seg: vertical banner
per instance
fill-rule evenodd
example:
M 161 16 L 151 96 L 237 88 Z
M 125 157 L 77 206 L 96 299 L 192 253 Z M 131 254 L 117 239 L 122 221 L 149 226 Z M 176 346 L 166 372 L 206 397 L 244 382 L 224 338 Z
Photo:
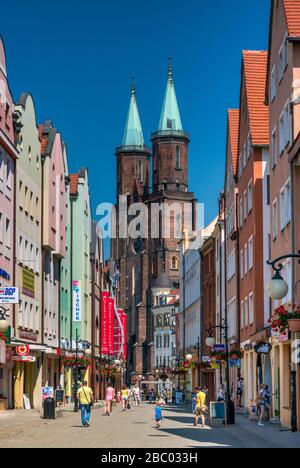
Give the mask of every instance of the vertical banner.
M 82 320 L 81 300 L 81 291 L 80 282 L 78 281 L 73 281 L 73 321 L 76 322 L 81 322 Z
M 122 310 L 120 312 L 120 316 L 123 329 L 124 333 L 124 343 L 123 356 L 125 361 L 126 361 L 127 353 L 127 317 L 126 313 Z
M 110 356 L 114 356 L 114 350 L 115 352 L 114 345 L 114 330 L 115 320 L 114 322 L 115 317 L 114 312 L 114 299 L 110 298 L 108 300 L 108 324 L 107 328 L 108 338 L 108 355 Z
M 122 341 L 122 337 L 121 326 L 119 321 L 116 317 L 115 320 L 115 353 L 118 357 L 121 351 Z M 121 322 L 121 318 L 123 310 L 119 309 L 118 311 L 118 315 Z
M 107 355 L 109 354 L 108 341 L 108 312 L 109 296 L 109 292 L 102 292 L 101 295 L 101 354 L 103 355 Z

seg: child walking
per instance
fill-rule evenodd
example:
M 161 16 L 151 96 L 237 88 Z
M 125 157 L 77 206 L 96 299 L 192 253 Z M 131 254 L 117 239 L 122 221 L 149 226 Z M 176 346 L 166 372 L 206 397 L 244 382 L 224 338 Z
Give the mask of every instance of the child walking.
M 156 428 L 160 428 L 163 417 L 162 419 L 162 409 L 160 400 L 157 400 L 156 403 L 155 414 L 155 418 Z

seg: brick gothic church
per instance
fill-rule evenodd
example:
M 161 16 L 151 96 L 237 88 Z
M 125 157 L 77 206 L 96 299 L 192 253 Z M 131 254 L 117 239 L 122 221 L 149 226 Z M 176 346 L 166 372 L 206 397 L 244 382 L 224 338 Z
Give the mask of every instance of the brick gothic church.
M 167 203 L 188 204 L 190 212 L 188 219 L 178 219 L 178 214 L 172 213 L 170 218 L 171 232 L 170 238 L 163 238 L 161 215 L 159 225 L 159 239 L 151 239 L 151 233 L 148 239 L 122 239 L 118 237 L 118 225 L 117 228 L 117 238 L 111 240 L 111 263 L 121 272 L 117 296 L 118 307 L 124 309 L 128 317 L 128 327 L 127 342 L 128 346 L 127 365 L 127 376 L 134 380 L 136 375 L 150 375 L 154 369 L 153 319 L 151 310 L 152 304 L 152 295 L 151 291 L 153 287 L 172 290 L 179 287 L 179 248 L 178 243 L 183 229 L 195 230 L 196 222 L 196 201 L 193 193 L 188 192 L 188 152 L 189 136 L 183 129 L 179 112 L 173 79 L 172 68 L 170 64 L 166 91 L 158 129 L 152 136 L 152 156 L 149 148 L 145 145 L 134 85 L 132 86 L 130 106 L 122 145 L 116 149 L 117 169 L 117 221 L 120 214 L 119 195 L 126 195 L 128 207 L 133 203 L 144 203 L 150 210 L 153 203 Z M 149 185 L 152 179 L 152 191 Z M 151 222 L 149 214 L 149 227 Z M 131 220 L 128 216 L 127 223 Z

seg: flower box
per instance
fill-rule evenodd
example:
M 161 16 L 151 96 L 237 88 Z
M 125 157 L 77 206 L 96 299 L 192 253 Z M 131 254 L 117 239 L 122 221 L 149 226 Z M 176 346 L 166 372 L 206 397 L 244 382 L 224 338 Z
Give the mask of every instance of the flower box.
M 289 322 L 289 328 L 291 332 L 296 333 L 300 332 L 300 318 L 298 319 L 290 319 Z

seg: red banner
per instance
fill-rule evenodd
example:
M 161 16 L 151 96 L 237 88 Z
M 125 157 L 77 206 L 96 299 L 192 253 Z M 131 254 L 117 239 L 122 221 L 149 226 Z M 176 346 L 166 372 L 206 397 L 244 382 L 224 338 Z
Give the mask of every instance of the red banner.
M 126 362 L 127 352 L 127 317 L 126 313 L 122 310 L 120 312 L 120 317 L 122 325 L 124 332 L 124 347 L 123 351 L 124 359 Z
M 109 312 L 109 292 L 102 292 L 101 295 L 101 354 L 104 355 L 109 355 L 108 338 L 108 331 L 109 315 L 108 310 Z
M 119 321 L 116 316 L 115 321 L 115 353 L 118 357 L 121 351 L 122 340 L 121 327 L 121 326 Z M 123 312 L 120 308 L 118 311 L 118 315 L 120 318 L 121 321 L 121 313 Z
M 114 318 L 115 320 L 114 311 L 114 299 L 110 298 L 108 300 L 108 322 L 107 333 L 108 339 L 107 337 L 108 343 L 108 355 L 110 356 L 114 356 L 114 350 L 115 352 L 114 345 L 114 327 L 115 323 Z

